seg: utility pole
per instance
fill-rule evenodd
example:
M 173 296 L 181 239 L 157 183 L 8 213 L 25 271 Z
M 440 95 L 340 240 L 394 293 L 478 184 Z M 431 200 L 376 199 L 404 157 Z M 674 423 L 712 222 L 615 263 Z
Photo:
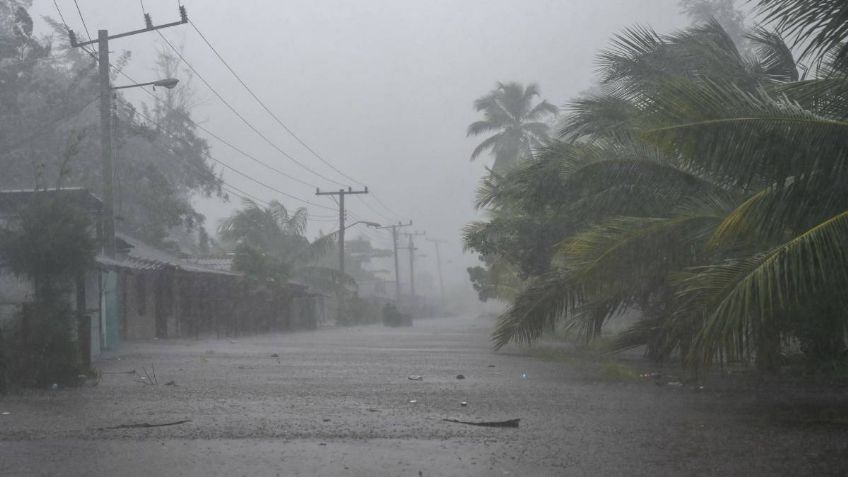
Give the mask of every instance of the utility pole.
M 356 191 L 349 187 L 347 190 L 341 188 L 337 191 L 325 192 L 321 192 L 320 189 L 316 189 L 316 196 L 330 195 L 331 196 L 338 195 L 339 199 L 339 229 L 338 233 L 339 253 L 339 272 L 343 275 L 345 271 L 344 246 L 345 238 L 345 218 L 346 214 L 345 207 L 345 195 L 369 194 L 367 186 L 362 190 Z M 344 296 L 341 284 L 339 282 L 338 295 L 338 305 L 337 322 L 340 323 L 343 321 L 343 304 Z
M 110 82 L 109 40 L 184 24 L 188 22 L 185 7 L 179 6 L 180 21 L 154 26 L 149 14 L 144 14 L 145 28 L 110 36 L 106 29 L 98 30 L 98 39 L 85 42 L 77 42 L 76 36 L 72 30 L 68 31 L 71 47 L 82 47 L 96 43 L 98 47 L 98 55 L 100 96 L 100 112 L 101 171 L 103 183 L 102 190 L 103 210 L 102 229 L 104 244 L 104 252 L 107 257 L 114 258 L 116 253 L 113 185 L 112 144 L 111 136 L 112 124 L 112 113 L 111 109 L 112 89 Z
M 343 274 L 345 270 L 344 255 L 345 219 L 346 214 L 345 207 L 345 196 L 353 194 L 368 194 L 369 192 L 367 187 L 359 191 L 354 191 L 349 186 L 347 190 L 341 189 L 337 191 L 325 192 L 321 192 L 320 189 L 316 189 L 316 196 L 335 195 L 339 195 L 338 205 L 339 203 L 339 239 L 339 269 Z
M 416 294 L 415 293 L 414 268 L 414 260 L 415 250 L 417 250 L 414 245 L 413 236 L 420 236 L 426 234 L 423 232 L 404 233 L 408 236 L 408 245 L 407 249 L 409 252 L 410 281 L 410 292 L 412 301 L 414 302 Z
M 426 240 L 434 244 L 435 248 L 437 263 L 437 268 L 439 277 L 439 281 L 441 302 L 442 309 L 444 310 L 445 302 L 444 287 L 442 269 L 440 254 L 439 244 L 447 243 L 447 241 L 438 239 L 433 239 L 427 238 Z
M 394 258 L 395 286 L 395 300 L 398 305 L 400 305 L 400 283 L 399 279 L 398 242 L 398 234 L 397 229 L 400 228 L 412 226 L 412 222 L 411 219 L 406 225 L 399 222 L 395 225 L 380 227 L 382 229 L 391 229 L 392 231 Z

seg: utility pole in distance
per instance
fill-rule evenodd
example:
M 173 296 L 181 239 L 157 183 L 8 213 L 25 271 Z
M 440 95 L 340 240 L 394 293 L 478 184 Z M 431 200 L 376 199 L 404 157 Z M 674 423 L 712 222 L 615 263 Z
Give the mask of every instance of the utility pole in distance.
M 316 196 L 335 195 L 339 195 L 339 233 L 339 269 L 343 274 L 345 270 L 344 257 L 345 218 L 345 196 L 353 194 L 368 194 L 368 189 L 366 186 L 364 190 L 354 191 L 349 187 L 347 190 L 341 189 L 337 191 L 327 192 L 321 192 L 320 189 L 316 189 Z
M 344 249 L 345 235 L 345 196 L 354 194 L 368 194 L 368 189 L 366 186 L 364 190 L 356 191 L 349 187 L 347 190 L 339 189 L 338 191 L 326 192 L 321 192 L 320 189 L 316 189 L 316 196 L 335 195 L 339 195 L 339 229 L 338 233 L 339 253 L 339 272 L 343 275 L 345 271 Z M 343 322 L 343 302 L 344 298 L 341 283 L 339 283 L 338 296 L 338 304 L 337 323 Z
M 411 300 L 414 302 L 416 294 L 415 293 L 414 268 L 414 260 L 415 250 L 417 250 L 414 245 L 413 237 L 425 235 L 425 232 L 413 232 L 404 234 L 408 236 L 408 247 L 406 248 L 409 252 L 410 280 L 410 288 Z
M 398 224 L 389 226 L 379 227 L 383 229 L 391 229 L 392 233 L 394 257 L 395 287 L 395 300 L 399 307 L 400 304 L 400 290 L 399 273 L 398 250 L 398 234 L 397 229 L 399 228 L 412 226 L 412 220 L 405 224 L 398 222 Z
M 154 26 L 149 14 L 144 14 L 145 28 L 110 36 L 107 29 L 98 30 L 98 39 L 85 42 L 77 42 L 76 36 L 72 30 L 68 31 L 71 47 L 82 47 L 96 43 L 98 47 L 99 82 L 100 88 L 100 122 L 101 162 L 103 186 L 102 194 L 103 206 L 103 226 L 104 252 L 107 257 L 114 258 L 116 250 L 113 186 L 112 145 L 111 136 L 111 110 L 112 88 L 110 84 L 109 40 L 170 27 L 188 23 L 188 19 L 185 7 L 179 6 L 181 20 L 175 22 Z
M 441 301 L 442 311 L 444 311 L 445 301 L 444 289 L 442 269 L 439 245 L 442 244 L 447 243 L 447 241 L 438 239 L 433 239 L 427 238 L 426 240 L 434 244 L 436 253 L 437 267 L 439 278 L 440 293 Z

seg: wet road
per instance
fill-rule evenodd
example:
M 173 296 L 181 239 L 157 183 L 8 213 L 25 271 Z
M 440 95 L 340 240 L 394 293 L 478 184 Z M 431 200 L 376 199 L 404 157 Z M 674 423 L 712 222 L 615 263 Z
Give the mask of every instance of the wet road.
M 493 353 L 487 341 L 491 321 L 466 318 L 416 321 L 414 328 L 394 329 L 372 326 L 224 340 L 168 341 L 134 344 L 96 364 L 104 374 L 99 386 L 0 397 L 0 439 L 0 475 L 272 475 L 430 476 L 445 475 L 846 475 L 848 471 L 848 426 L 787 425 L 764 418 L 751 401 L 642 382 L 600 378 L 569 362 L 544 361 L 515 352 Z M 521 419 L 520 428 L 483 428 L 448 422 L 444 419 L 487 420 Z M 154 428 L 104 429 L 125 424 L 159 424 L 190 419 L 190 423 Z M 138 374 L 154 366 L 159 385 L 147 385 L 138 381 Z M 409 380 L 408 375 L 422 375 L 422 381 Z

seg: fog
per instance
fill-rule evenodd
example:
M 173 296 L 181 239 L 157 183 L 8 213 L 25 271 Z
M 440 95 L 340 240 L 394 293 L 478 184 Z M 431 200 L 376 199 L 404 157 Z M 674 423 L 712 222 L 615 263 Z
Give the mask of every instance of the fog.
M 0 0 L 0 475 L 542 476 L 553 475 L 848 475 L 848 188 L 848 7 L 843 0 L 255 0 Z
M 185 58 L 234 108 L 285 152 L 325 177 L 356 189 L 366 184 L 374 197 L 354 196 L 346 201 L 350 218 L 387 224 L 413 220 L 412 229 L 449 242 L 442 249 L 446 283 L 453 287 L 469 288 L 465 267 L 476 262 L 476 256 L 462 253 L 461 228 L 477 216 L 473 206 L 476 187 L 493 159 L 484 155 L 471 163 L 469 155 L 481 138 L 465 136 L 467 125 L 479 118 L 471 103 L 501 82 L 538 83 L 544 99 L 561 106 L 592 85 L 596 55 L 618 31 L 640 23 L 662 32 L 685 26 L 677 0 L 521 1 L 508 0 L 480 1 L 286 1 L 217 2 L 186 0 L 188 16 L 242 79 L 290 129 L 334 167 L 361 183 L 354 183 L 325 165 L 282 129 L 234 78 L 190 26 L 165 29 L 161 34 L 183 49 Z M 336 205 L 329 197 L 315 197 L 315 186 L 328 191 L 341 187 L 296 165 L 250 130 L 196 77 L 190 85 L 196 97 L 195 120 L 252 155 L 311 185 L 300 184 L 244 157 L 209 136 L 213 156 L 257 179 L 325 209 L 285 197 L 214 163 L 227 183 L 263 201 L 277 199 L 289 208 L 307 206 L 311 215 L 309 235 L 337 230 Z M 100 27 L 116 33 L 143 27 L 142 8 L 135 0 L 82 1 L 78 5 L 93 36 Z M 112 54 L 132 53 L 125 70 L 136 81 L 153 81 L 156 52 L 169 47 L 154 32 L 111 41 Z M 194 200 L 212 235 L 219 221 L 241 205 L 237 196 L 229 202 L 199 197 Z M 143 5 L 156 24 L 179 20 L 176 2 L 147 0 Z M 348 236 L 366 235 L 380 248 L 391 248 L 391 234 L 357 225 Z M 58 2 L 69 25 L 83 40 L 85 31 L 72 2 Z M 421 267 L 435 274 L 432 245 L 421 241 Z M 35 0 L 32 14 L 58 17 L 52 1 Z M 125 97 L 136 104 L 152 102 L 144 92 L 129 89 Z M 42 34 L 51 33 L 42 22 Z

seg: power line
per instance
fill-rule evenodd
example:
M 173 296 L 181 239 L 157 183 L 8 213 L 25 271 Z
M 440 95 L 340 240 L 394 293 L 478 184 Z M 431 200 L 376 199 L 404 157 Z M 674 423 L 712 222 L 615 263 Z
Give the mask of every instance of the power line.
M 87 36 L 91 42 L 92 38 L 87 27 L 87 25 L 82 14 L 78 3 L 77 0 L 73 0 L 80 19 L 81 21 Z
M 393 221 L 394 220 L 380 212 L 371 206 L 365 199 L 361 198 L 360 197 L 360 202 L 373 212 L 384 219 L 389 221 Z
M 185 58 L 182 54 L 161 32 L 157 31 L 159 35 L 181 60 L 215 95 L 229 109 L 246 125 L 268 144 L 290 160 L 305 170 L 323 179 L 338 185 L 344 186 L 345 184 L 331 179 L 307 166 L 293 157 L 274 143 L 253 125 L 230 104 Z
M 206 154 L 208 158 L 229 170 L 251 181 L 283 196 L 320 208 L 328 210 L 333 210 L 335 209 L 314 203 L 283 191 L 275 187 L 258 180 L 247 174 L 219 160 L 210 154 Z M 140 111 L 136 110 L 136 114 L 147 120 L 149 123 L 154 125 L 165 134 L 175 140 L 186 143 L 184 139 L 179 137 L 168 131 L 159 123 Z M 125 100 L 124 104 L 128 104 Z
M 198 129 L 203 131 L 210 136 L 219 141 L 238 153 L 251 160 L 283 176 L 296 182 L 311 188 L 316 188 L 316 185 L 302 180 L 295 176 L 289 174 L 259 159 L 253 155 L 236 146 L 231 142 L 227 140 L 200 124 L 186 117 L 185 120 Z M 122 71 L 113 66 L 113 69 L 119 74 L 123 76 L 133 83 L 138 84 L 135 80 Z M 161 103 L 161 99 L 146 89 L 142 90 L 158 103 Z
M 353 182 L 363 186 L 363 183 L 346 174 L 340 170 L 318 153 L 304 141 L 277 116 L 254 92 L 236 72 L 222 56 L 195 24 L 190 19 L 189 23 L 200 37 L 226 68 L 237 80 L 262 108 L 291 136 L 318 159 L 340 175 Z
M 398 214 L 397 212 L 390 208 L 381 201 L 377 195 L 373 195 L 373 198 L 387 211 L 391 214 L 397 217 L 402 217 L 403 215 L 402 214 Z
M 317 152 L 304 141 L 290 128 L 266 105 L 229 64 L 207 38 L 199 29 L 193 21 L 189 19 L 189 23 L 196 32 L 205 43 L 226 68 L 266 112 L 288 133 L 300 144 L 318 159 L 340 175 L 364 187 L 364 183 L 346 174 L 342 171 L 335 167 L 332 163 Z M 374 198 L 385 209 L 391 214 L 397 217 L 403 215 L 398 213 L 387 207 L 375 194 Z

